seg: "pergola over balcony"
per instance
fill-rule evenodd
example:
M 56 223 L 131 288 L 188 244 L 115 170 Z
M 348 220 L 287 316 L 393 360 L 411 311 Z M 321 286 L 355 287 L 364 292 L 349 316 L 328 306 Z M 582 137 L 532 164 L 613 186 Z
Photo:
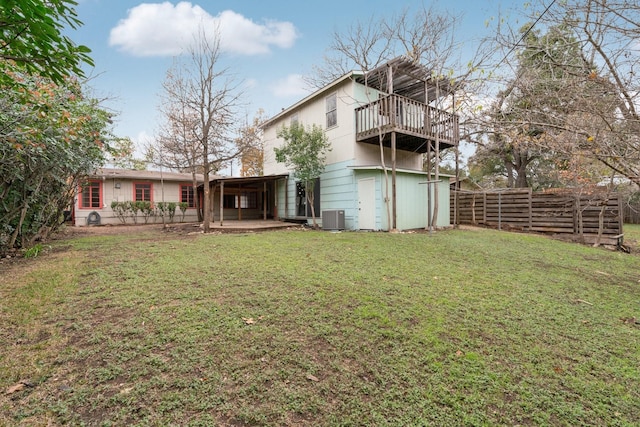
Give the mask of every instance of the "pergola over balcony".
M 359 77 L 358 82 L 386 94 L 368 104 L 356 109 L 356 141 L 377 144 L 381 136 L 385 146 L 391 146 L 391 134 L 395 132 L 397 149 L 422 153 L 426 152 L 430 142 L 439 144 L 440 149 L 457 145 L 459 141 L 459 127 L 458 116 L 433 106 L 434 101 L 452 94 L 454 89 L 446 78 L 435 81 L 430 70 L 401 56 Z

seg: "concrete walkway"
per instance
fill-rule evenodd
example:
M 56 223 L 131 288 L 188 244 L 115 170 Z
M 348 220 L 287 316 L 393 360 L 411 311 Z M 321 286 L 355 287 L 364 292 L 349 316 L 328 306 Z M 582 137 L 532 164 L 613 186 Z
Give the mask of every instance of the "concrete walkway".
M 300 227 L 300 224 L 273 220 L 224 220 L 222 227 L 219 221 L 212 222 L 210 228 L 217 231 L 230 232 L 237 231 L 235 232 L 248 231 L 260 231 L 276 229 L 285 229 L 291 227 Z

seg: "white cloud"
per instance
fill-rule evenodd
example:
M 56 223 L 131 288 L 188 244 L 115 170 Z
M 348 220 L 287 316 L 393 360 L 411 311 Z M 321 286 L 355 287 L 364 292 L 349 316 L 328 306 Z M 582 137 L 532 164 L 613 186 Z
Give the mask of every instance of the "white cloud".
M 300 97 L 308 95 L 310 91 L 307 84 L 303 81 L 303 76 L 299 74 L 292 74 L 282 79 L 277 81 L 271 86 L 271 90 L 274 95 L 281 98 L 290 97 Z
M 258 87 L 258 80 L 254 78 L 249 78 L 245 80 L 243 85 L 244 89 L 252 89 Z
M 170 1 L 156 4 L 144 3 L 129 10 L 127 17 L 121 20 L 110 32 L 109 44 L 125 52 L 138 56 L 170 56 L 180 54 L 186 46 L 194 40 L 194 36 L 200 27 L 214 36 L 215 29 L 219 29 L 221 49 L 226 52 L 244 55 L 251 55 L 269 53 L 272 47 L 290 48 L 298 36 L 295 26 L 289 22 L 271 20 L 257 23 L 231 10 L 225 10 L 214 17 L 199 6 L 184 1 L 174 5 Z
M 133 157 L 137 159 L 144 159 L 147 146 L 153 145 L 155 139 L 153 135 L 149 134 L 146 130 L 141 130 L 143 131 L 139 131 L 137 135 L 131 138 L 134 145 L 134 150 Z

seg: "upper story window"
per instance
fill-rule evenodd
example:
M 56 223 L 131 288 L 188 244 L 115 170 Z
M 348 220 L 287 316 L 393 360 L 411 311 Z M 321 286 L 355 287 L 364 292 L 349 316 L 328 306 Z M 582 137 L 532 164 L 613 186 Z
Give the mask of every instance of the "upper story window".
M 189 208 L 195 208 L 195 203 L 194 190 L 193 185 L 189 184 L 180 184 L 180 202 L 187 203 Z
M 330 128 L 336 126 L 337 126 L 337 95 L 338 94 L 334 93 L 326 97 L 326 128 Z
M 152 183 L 134 183 L 134 201 L 147 201 L 152 202 Z
M 102 181 L 89 181 L 80 186 L 79 199 L 79 208 L 84 208 L 91 209 L 102 208 Z
M 290 121 L 290 125 L 292 126 L 299 123 L 299 117 L 297 112 L 291 115 Z

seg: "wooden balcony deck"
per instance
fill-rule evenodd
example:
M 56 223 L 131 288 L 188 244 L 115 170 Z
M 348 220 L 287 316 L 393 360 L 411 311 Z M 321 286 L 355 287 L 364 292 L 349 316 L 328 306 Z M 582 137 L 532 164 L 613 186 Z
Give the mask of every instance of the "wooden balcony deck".
M 428 141 L 438 142 L 441 149 L 457 145 L 459 141 L 459 125 L 458 116 L 400 95 L 392 94 L 356 109 L 356 141 L 367 143 L 378 144 L 380 135 L 384 136 L 383 141 L 384 146 L 390 146 L 391 132 L 396 132 L 396 149 L 423 153 L 427 151 Z

